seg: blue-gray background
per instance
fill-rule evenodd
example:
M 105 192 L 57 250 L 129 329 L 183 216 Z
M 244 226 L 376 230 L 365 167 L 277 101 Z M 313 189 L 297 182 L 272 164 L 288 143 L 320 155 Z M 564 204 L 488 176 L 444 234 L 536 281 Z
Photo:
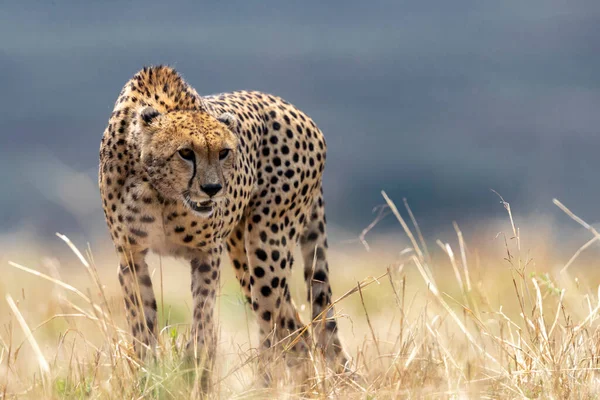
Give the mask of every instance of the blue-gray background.
M 329 220 L 335 225 L 358 231 L 372 219 L 371 208 L 383 202 L 379 190 L 384 189 L 398 202 L 406 196 L 426 230 L 448 225 L 454 219 L 466 224 L 476 218 L 505 215 L 490 187 L 501 193 L 520 214 L 558 214 L 550 200 L 556 196 L 592 222 L 600 215 L 600 160 L 597 156 L 600 143 L 600 2 L 596 0 L 483 0 L 381 1 L 349 0 L 325 2 L 243 1 L 178 3 L 163 1 L 85 2 L 79 1 L 1 2 L 0 10 L 0 233 L 24 227 L 43 237 L 57 231 L 87 234 L 105 229 L 96 184 L 99 140 L 120 88 L 142 65 L 164 63 L 174 65 L 202 95 L 238 89 L 254 89 L 278 94 L 303 109 L 316 120 L 328 139 L 329 154 L 325 180 Z

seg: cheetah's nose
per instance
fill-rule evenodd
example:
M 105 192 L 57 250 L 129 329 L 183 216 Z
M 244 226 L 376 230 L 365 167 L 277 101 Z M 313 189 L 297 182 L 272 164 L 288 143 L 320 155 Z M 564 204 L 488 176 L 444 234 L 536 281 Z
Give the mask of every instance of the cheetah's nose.
M 222 184 L 216 183 L 218 184 L 202 184 L 200 187 L 202 191 L 203 191 L 211 197 L 215 196 L 222 188 Z

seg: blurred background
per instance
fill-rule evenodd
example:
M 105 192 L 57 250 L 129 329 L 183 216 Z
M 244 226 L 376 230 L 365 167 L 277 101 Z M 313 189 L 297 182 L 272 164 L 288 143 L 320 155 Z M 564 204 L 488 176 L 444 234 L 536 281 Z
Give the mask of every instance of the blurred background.
M 280 95 L 312 116 L 326 135 L 329 150 L 325 181 L 328 217 L 335 240 L 354 238 L 373 218 L 372 208 L 385 203 L 379 191 L 384 190 L 398 203 L 406 196 L 426 234 L 449 228 L 455 220 L 468 232 L 473 221 L 506 217 L 493 188 L 511 203 L 516 216 L 573 225 L 550 201 L 556 196 L 591 223 L 600 217 L 598 177 L 600 136 L 600 1 L 516 0 L 347 1 L 318 3 L 270 1 L 189 2 L 182 4 L 146 0 L 114 2 L 43 1 L 4 2 L 0 8 L 0 211 L 0 241 L 8 251 L 15 240 L 53 241 L 57 230 L 82 242 L 109 242 L 97 188 L 98 150 L 101 136 L 123 83 L 144 65 L 165 63 L 175 66 L 201 95 L 247 88 Z M 390 216 L 376 231 L 398 228 Z

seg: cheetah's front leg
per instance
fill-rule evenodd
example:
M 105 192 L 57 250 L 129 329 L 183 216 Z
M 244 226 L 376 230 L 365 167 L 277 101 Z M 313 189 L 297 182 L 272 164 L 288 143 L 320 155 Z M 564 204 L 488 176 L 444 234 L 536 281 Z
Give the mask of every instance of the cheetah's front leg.
M 134 346 L 136 353 L 139 358 L 143 359 L 150 349 L 151 352 L 156 340 L 157 318 L 157 306 L 148 267 L 145 261 L 145 251 L 137 250 L 133 250 L 120 253 L 120 265 L 118 275 L 119 281 L 123 292 L 127 315 L 128 322 L 130 326 L 134 340 Z
M 216 300 L 216 292 L 219 286 L 220 268 L 222 246 L 219 245 L 211 250 L 197 254 L 191 261 L 191 287 L 193 299 L 193 318 L 191 330 L 191 336 L 188 346 L 189 355 L 193 357 L 199 376 L 201 390 L 207 392 L 210 377 L 210 373 L 213 367 L 216 348 L 216 329 L 214 321 L 214 308 Z

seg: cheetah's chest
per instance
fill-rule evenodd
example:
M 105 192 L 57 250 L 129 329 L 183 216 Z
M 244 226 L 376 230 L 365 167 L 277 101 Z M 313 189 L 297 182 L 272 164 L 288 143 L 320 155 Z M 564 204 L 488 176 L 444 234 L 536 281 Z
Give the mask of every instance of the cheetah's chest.
M 208 218 L 197 216 L 191 211 L 187 209 L 182 205 L 172 205 L 164 208 L 162 219 L 164 228 L 163 235 L 165 242 L 169 244 L 201 249 L 212 246 L 215 242 L 220 240 L 227 232 L 230 228 L 223 216 L 223 209 L 222 205 L 216 206 L 212 215 Z
M 166 204 L 158 201 L 155 193 L 147 183 L 137 183 L 124 196 L 124 214 L 127 225 L 125 229 L 129 230 L 137 244 L 159 254 L 173 256 L 187 257 L 197 251 L 207 251 L 221 243 L 234 229 L 238 222 L 242 220 L 246 203 L 239 195 L 240 188 L 231 188 L 228 200 L 217 201 L 212 215 L 207 218 L 196 214 L 179 201 L 169 200 Z M 249 193 L 250 187 L 243 187 L 245 193 Z

